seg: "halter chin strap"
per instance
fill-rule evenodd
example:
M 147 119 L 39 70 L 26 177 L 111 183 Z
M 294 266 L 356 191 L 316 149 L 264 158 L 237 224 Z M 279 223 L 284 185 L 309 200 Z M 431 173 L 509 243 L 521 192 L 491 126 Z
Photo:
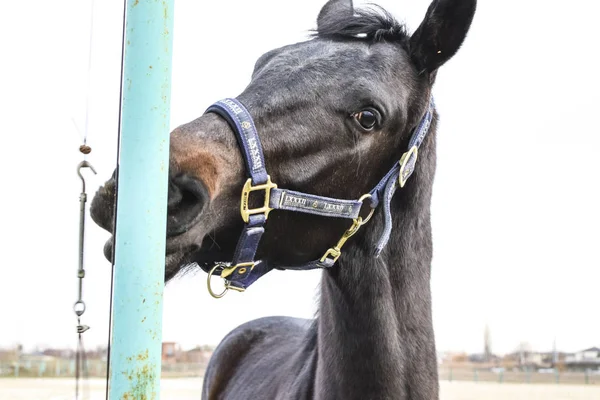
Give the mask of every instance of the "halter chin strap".
M 380 203 L 384 210 L 384 231 L 374 251 L 374 256 L 379 256 L 389 239 L 392 228 L 390 204 L 396 189 L 404 185 L 415 169 L 419 149 L 429 130 L 433 116 L 434 104 L 432 98 L 426 113 L 411 137 L 408 148 L 399 161 L 369 193 L 356 200 L 342 200 L 277 188 L 267 173 L 261 144 L 253 119 L 245 107 L 237 99 L 224 99 L 207 108 L 206 113 L 216 113 L 226 120 L 235 134 L 245 162 L 248 178 L 242 189 L 240 212 L 245 225 L 239 239 L 231 263 L 218 263 L 210 270 L 208 278 L 208 288 L 211 295 L 218 298 L 224 296 L 229 289 L 243 291 L 258 279 L 273 269 L 307 270 L 332 267 L 341 255 L 341 249 L 345 242 L 359 230 L 361 226 L 367 223 Z M 352 219 L 353 223 L 334 247 L 330 248 L 320 259 L 296 266 L 273 265 L 261 260 L 256 261 L 255 257 L 269 213 L 273 210 L 284 210 L 300 212 L 329 217 Z M 225 291 L 219 295 L 211 290 L 211 276 L 217 273 L 225 280 Z M 250 209 L 249 200 L 251 192 L 264 192 L 264 201 L 261 207 Z M 359 215 L 364 201 L 368 199 L 371 207 L 369 215 L 364 219 Z

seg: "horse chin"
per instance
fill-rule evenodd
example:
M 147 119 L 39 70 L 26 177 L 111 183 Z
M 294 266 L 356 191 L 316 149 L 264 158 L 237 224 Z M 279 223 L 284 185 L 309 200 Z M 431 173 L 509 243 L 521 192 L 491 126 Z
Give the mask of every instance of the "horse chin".
M 112 236 L 106 242 L 104 246 L 103 251 L 104 255 L 107 260 L 112 262 L 112 254 L 113 252 L 114 240 Z
M 180 249 L 172 249 L 167 243 L 167 251 L 165 257 L 165 282 L 176 276 L 183 269 L 187 266 L 194 263 L 192 260 L 193 256 L 197 251 L 193 249 L 188 249 L 187 251 Z M 114 238 L 112 237 L 104 244 L 104 255 L 108 261 L 112 261 L 114 244 Z
M 165 282 L 170 280 L 178 274 L 184 266 L 188 264 L 185 260 L 185 253 L 179 252 L 175 253 L 167 254 L 165 258 Z

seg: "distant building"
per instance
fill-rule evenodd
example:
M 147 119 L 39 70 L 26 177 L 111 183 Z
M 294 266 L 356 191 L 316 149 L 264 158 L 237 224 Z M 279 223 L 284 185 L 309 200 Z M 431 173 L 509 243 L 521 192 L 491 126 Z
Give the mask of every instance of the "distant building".
M 162 342 L 162 356 L 161 358 L 163 363 L 176 363 L 179 355 L 180 351 L 179 345 L 175 342 Z
M 107 363 L 108 349 L 106 346 L 97 346 L 95 350 L 87 351 L 86 352 L 86 358 L 89 360 L 100 360 Z
M 440 364 L 444 364 L 463 363 L 468 361 L 468 354 L 464 352 L 442 352 L 438 354 L 438 361 Z
M 502 359 L 490 352 L 487 353 L 483 353 L 469 354 L 468 357 L 468 361 L 472 363 L 487 364 L 496 364 Z
M 0 361 L 14 361 L 18 360 L 21 354 L 23 349 L 22 345 L 17 345 L 11 348 L 0 348 Z
M 46 349 L 42 351 L 41 352 L 42 355 L 49 356 L 62 359 L 71 359 L 75 357 L 75 351 L 74 351 L 70 349 Z
M 594 370 L 600 370 L 600 348 L 596 347 L 593 347 L 577 352 L 571 356 L 566 357 L 565 362 L 567 369 L 574 371 L 584 371 L 589 369 Z
M 542 357 L 542 363 L 551 367 L 555 367 L 558 365 L 564 364 L 565 360 L 569 357 L 573 356 L 573 353 L 568 353 L 557 351 L 552 351 L 550 352 L 545 352 L 541 353 Z
M 196 364 L 203 365 L 203 366 L 207 365 L 210 358 L 212 356 L 213 350 L 204 346 L 200 346 L 185 352 L 183 356 L 182 355 L 183 362 Z
M 536 352 L 528 350 L 520 350 L 506 355 L 503 359 L 504 362 L 511 364 L 522 369 L 532 369 L 547 368 L 551 366 L 550 363 L 545 363 L 546 359 L 544 353 Z

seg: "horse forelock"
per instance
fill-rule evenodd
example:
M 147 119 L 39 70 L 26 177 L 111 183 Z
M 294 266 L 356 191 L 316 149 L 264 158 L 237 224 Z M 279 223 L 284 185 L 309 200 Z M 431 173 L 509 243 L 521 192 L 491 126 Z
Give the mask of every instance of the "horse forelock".
M 407 46 L 410 36 L 405 25 L 396 20 L 388 11 L 379 6 L 371 5 L 371 6 L 355 10 L 353 14 L 347 14 L 341 13 L 333 15 L 332 17 L 323 19 L 313 34 L 316 37 L 328 39 L 360 39 L 370 41 L 378 41 L 385 40 L 398 42 Z

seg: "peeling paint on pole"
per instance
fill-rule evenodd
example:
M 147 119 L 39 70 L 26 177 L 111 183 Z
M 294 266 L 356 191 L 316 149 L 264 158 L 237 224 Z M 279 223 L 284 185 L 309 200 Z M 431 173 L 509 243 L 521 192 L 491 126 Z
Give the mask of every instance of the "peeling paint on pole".
M 115 264 L 110 372 L 110 399 L 140 400 L 159 400 L 160 387 L 162 326 L 162 299 L 163 295 L 168 181 L 169 134 L 173 16 L 173 0 L 127 0 L 123 76 L 123 87 L 117 216 L 115 244 Z

